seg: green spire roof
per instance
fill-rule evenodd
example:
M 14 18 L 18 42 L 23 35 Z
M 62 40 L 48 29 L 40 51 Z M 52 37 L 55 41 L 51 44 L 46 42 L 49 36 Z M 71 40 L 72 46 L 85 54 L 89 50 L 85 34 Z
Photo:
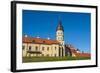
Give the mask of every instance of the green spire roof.
M 64 31 L 62 24 L 62 22 L 60 20 L 59 22 L 56 30 L 60 30 Z

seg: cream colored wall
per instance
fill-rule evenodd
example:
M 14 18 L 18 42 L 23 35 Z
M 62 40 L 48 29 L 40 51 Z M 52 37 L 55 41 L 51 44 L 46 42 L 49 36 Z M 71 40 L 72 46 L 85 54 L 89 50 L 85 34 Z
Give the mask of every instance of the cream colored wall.
M 65 56 L 65 48 L 63 44 L 62 48 L 63 46 L 63 56 Z
M 53 44 L 52 47 L 53 52 L 52 50 L 52 56 L 54 56 L 58 57 L 59 55 L 59 45 L 57 45 Z M 55 48 L 56 46 L 56 50 Z
M 62 57 L 62 54 L 63 54 L 64 57 L 65 55 L 65 48 L 62 44 L 60 47 L 60 57 Z M 63 49 L 63 50 L 62 51 L 62 49 Z M 63 52 L 63 53 L 62 53 L 62 52 Z
M 27 44 L 23 43 L 23 46 L 25 46 L 25 50 L 23 50 L 23 57 L 28 56 L 45 56 L 49 55 L 50 57 L 54 57 L 57 56 L 55 57 L 59 56 L 59 45 L 57 44 L 50 45 L 42 44 L 35 44 L 31 43 Z M 31 51 L 36 51 L 36 45 L 38 48 L 37 52 L 38 51 L 39 51 L 43 54 L 37 54 L 39 55 L 34 54 L 30 54 L 26 52 L 29 50 L 29 46 L 31 46 Z M 46 49 L 49 47 L 49 50 Z M 42 49 L 44 46 L 44 50 Z M 56 50 L 55 48 L 56 46 Z
M 51 47 L 52 49 L 51 45 L 49 45 L 41 44 L 40 47 L 40 51 L 42 52 L 42 56 L 47 56 L 47 55 L 51 56 L 52 52 L 52 51 Z M 49 50 L 46 49 L 49 47 Z M 44 51 L 43 49 L 44 46 Z
M 29 43 L 28 46 L 28 51 L 30 46 L 31 46 L 31 51 L 36 51 L 36 48 L 34 47 L 38 47 L 37 51 L 41 50 L 39 48 L 39 44 L 35 44 Z M 40 56 L 36 54 L 31 54 L 27 53 L 27 56 L 30 56 L 28 55 L 33 56 Z
M 22 50 L 22 56 L 25 57 L 27 53 L 27 44 L 25 43 L 23 43 L 23 46 L 25 46 L 24 50 Z
M 76 57 L 77 56 L 73 53 L 72 52 L 72 57 Z

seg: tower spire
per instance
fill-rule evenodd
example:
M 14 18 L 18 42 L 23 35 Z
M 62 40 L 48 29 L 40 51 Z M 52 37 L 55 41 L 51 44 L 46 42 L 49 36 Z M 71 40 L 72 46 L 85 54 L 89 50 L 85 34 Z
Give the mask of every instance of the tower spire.
M 64 31 L 61 20 L 59 18 L 59 22 L 56 30 L 60 30 Z
M 60 42 L 61 45 L 64 45 L 64 30 L 62 24 L 61 19 L 59 19 L 58 25 L 56 29 L 56 40 Z

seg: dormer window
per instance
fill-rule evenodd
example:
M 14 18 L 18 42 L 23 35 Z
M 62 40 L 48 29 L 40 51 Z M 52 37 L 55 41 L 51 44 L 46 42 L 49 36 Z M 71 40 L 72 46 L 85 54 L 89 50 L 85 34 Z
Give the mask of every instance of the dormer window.
M 36 40 L 32 40 L 33 44 L 35 41 Z
M 45 41 L 42 42 L 45 43 Z

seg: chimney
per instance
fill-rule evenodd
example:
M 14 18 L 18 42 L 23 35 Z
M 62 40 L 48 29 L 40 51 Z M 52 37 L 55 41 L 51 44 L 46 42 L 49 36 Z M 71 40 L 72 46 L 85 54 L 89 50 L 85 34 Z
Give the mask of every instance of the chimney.
M 25 37 L 28 37 L 26 34 Z
M 50 40 L 49 36 L 47 39 Z
M 38 35 L 36 38 L 40 38 Z

